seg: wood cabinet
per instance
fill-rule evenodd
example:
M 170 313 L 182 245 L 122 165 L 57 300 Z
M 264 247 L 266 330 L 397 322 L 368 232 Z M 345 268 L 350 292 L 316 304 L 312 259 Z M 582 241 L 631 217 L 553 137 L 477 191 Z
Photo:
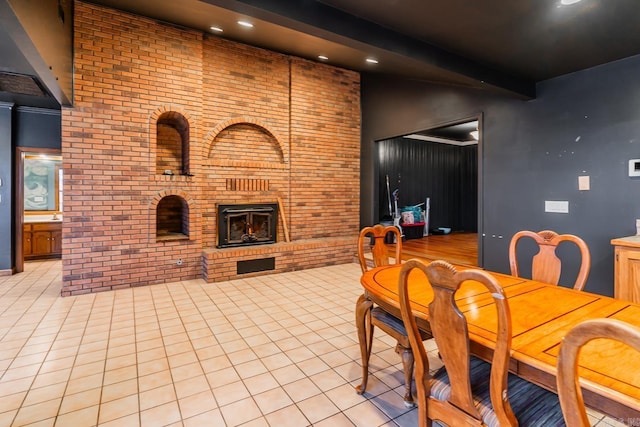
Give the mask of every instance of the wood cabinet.
M 611 242 L 615 249 L 614 286 L 614 297 L 634 302 L 635 303 L 640 303 L 640 236 L 631 236 L 614 239 Z
M 30 259 L 49 258 L 57 258 L 61 257 L 62 248 L 61 245 L 61 223 L 57 222 L 43 222 L 41 223 L 25 223 L 23 235 L 23 253 L 26 260 Z

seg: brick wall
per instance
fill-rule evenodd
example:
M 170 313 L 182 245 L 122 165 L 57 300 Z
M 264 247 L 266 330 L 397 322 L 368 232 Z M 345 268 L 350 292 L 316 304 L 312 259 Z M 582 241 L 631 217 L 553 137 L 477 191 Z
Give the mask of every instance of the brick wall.
M 265 255 L 248 248 L 216 249 L 216 203 L 273 203 L 281 199 L 291 241 L 286 244 L 283 219 L 279 220 L 278 243 L 262 249 L 276 254 L 276 272 L 352 261 L 359 222 L 359 148 L 360 142 L 359 77 L 357 73 L 275 53 L 79 1 L 75 8 L 74 107 L 63 109 L 62 147 L 65 178 L 63 240 L 63 296 L 200 277 L 213 281 L 232 279 L 232 262 Z M 188 208 L 188 239 L 159 239 L 156 235 L 156 209 L 163 196 L 180 196 Z M 185 146 L 178 146 L 180 138 L 186 139 L 186 156 L 181 158 Z M 165 169 L 172 169 L 175 175 L 162 175 Z M 189 174 L 180 175 L 186 166 Z

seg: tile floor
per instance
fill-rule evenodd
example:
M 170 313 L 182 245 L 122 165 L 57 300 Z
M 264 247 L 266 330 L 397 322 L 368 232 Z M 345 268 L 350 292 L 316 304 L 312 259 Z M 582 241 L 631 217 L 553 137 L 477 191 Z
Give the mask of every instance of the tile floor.
M 357 263 L 211 284 L 196 280 L 72 297 L 60 297 L 61 261 L 26 262 L 24 274 L 0 277 L 0 426 L 222 426 L 335 426 L 417 426 L 417 412 L 404 407 L 401 362 L 393 350 L 394 342 L 383 333 L 376 333 L 368 389 L 364 396 L 356 394 L 353 388 L 361 379 L 360 355 L 354 323 L 354 304 L 361 291 Z M 614 421 L 593 415 L 592 422 L 600 426 L 619 425 Z M 433 344 L 429 343 L 434 364 L 438 362 Z

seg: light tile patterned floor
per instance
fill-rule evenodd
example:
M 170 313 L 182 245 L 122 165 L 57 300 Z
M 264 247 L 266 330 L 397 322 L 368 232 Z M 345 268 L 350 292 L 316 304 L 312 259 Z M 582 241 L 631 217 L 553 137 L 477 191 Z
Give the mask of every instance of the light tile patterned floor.
M 211 284 L 196 280 L 73 297 L 60 297 L 61 261 L 26 262 L 24 273 L 0 278 L 0 426 L 215 426 L 295 426 L 417 426 L 417 412 L 403 406 L 402 368 L 392 340 L 383 333 L 376 333 L 368 389 L 362 396 L 353 392 L 361 377 L 360 357 L 354 322 L 354 304 L 361 292 L 357 263 Z M 615 421 L 593 417 L 600 426 L 616 425 Z M 429 343 L 434 364 L 438 361 L 433 344 Z

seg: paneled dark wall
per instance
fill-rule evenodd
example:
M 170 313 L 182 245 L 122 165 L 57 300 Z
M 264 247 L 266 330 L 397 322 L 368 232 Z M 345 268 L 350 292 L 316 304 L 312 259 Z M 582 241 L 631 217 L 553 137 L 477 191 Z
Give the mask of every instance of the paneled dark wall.
M 592 269 L 585 290 L 608 295 L 613 295 L 613 274 L 614 258 L 610 239 L 635 234 L 635 220 L 640 217 L 640 180 L 628 177 L 628 159 L 640 158 L 640 55 L 546 81 L 538 84 L 536 99 L 528 101 L 462 88 L 364 75 L 362 81 L 362 185 L 361 189 L 362 223 L 371 222 L 378 211 L 378 178 L 375 141 L 434 127 L 476 115 L 482 115 L 479 154 L 479 232 L 480 263 L 489 270 L 508 272 L 508 247 L 511 236 L 520 229 L 548 229 L 580 235 L 588 243 L 592 257 Z M 569 214 L 544 212 L 545 200 L 565 200 L 569 202 Z M 590 176 L 591 191 L 578 191 L 578 176 Z M 565 264 L 572 272 L 577 266 L 577 254 L 568 251 L 569 259 Z M 568 285 L 567 277 L 563 275 L 560 283 Z
M 379 163 L 378 176 L 378 189 L 379 198 L 378 220 L 389 215 L 386 177 L 389 177 L 390 191 L 399 190 L 399 207 L 423 204 L 428 196 L 430 200 L 429 228 L 449 227 L 456 231 L 477 231 L 477 145 L 461 146 L 402 138 L 396 138 L 377 142 L 377 150 Z

